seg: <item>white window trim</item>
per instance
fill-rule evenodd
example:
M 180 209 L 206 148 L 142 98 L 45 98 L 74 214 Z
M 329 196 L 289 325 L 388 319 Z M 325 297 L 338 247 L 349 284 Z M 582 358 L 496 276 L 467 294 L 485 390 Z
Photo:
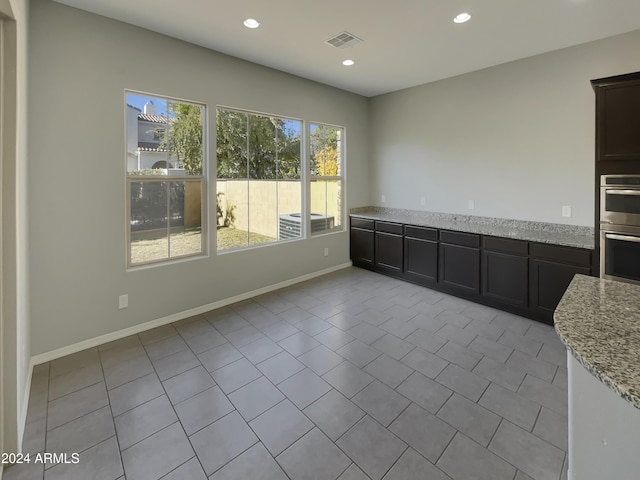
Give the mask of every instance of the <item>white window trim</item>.
M 217 239 L 217 233 L 214 242 L 214 250 L 217 255 L 222 255 L 256 249 L 265 248 L 304 240 L 308 237 L 309 225 L 307 211 L 308 184 L 307 180 L 308 165 L 306 165 L 308 159 L 306 142 L 308 125 L 305 120 L 293 116 L 289 116 L 246 109 L 218 104 L 216 107 L 216 136 L 217 134 L 217 110 L 224 110 L 247 114 L 279 118 L 285 120 L 299 121 L 301 125 L 300 154 L 300 159 L 301 167 L 300 171 L 301 193 L 301 216 L 308 221 L 301 222 L 301 233 L 300 237 L 259 244 L 251 244 L 223 250 L 218 250 Z M 218 181 L 217 172 L 217 153 L 216 156 L 215 167 L 212 171 L 212 175 L 214 186 L 214 196 L 217 200 L 217 185 Z M 250 228 L 250 215 L 247 222 L 247 228 Z M 217 152 L 217 135 L 216 144 L 212 150 Z M 249 181 L 248 176 L 245 180 Z
M 318 121 L 309 121 L 305 139 L 309 138 L 311 134 L 310 129 L 311 125 L 319 125 L 341 129 L 343 138 L 341 139 L 342 145 L 340 159 L 340 166 L 339 170 L 343 174 L 338 176 L 321 176 L 311 175 L 310 171 L 311 149 L 311 142 L 308 141 L 306 162 L 305 169 L 308 173 L 307 192 L 307 196 L 310 204 L 311 193 L 311 184 L 314 180 L 331 181 L 339 180 L 342 184 L 340 213 L 341 215 L 341 223 L 339 226 L 313 234 L 311 228 L 311 216 L 310 205 L 306 215 L 306 225 L 311 237 L 315 238 L 327 235 L 337 234 L 346 231 L 346 209 L 346 187 L 347 183 L 346 174 L 346 148 L 343 147 L 347 145 L 347 128 L 340 125 Z

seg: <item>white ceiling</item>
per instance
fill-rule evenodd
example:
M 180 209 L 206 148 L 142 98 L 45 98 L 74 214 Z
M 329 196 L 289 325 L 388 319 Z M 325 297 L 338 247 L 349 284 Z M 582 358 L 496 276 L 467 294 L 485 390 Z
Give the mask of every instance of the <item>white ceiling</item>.
M 237 57 L 366 96 L 373 96 L 445 78 L 526 57 L 634 30 L 640 29 L 640 0 L 269 0 L 57 0 L 61 3 L 133 24 Z M 348 49 L 337 49 L 324 43 L 329 38 L 346 30 L 365 41 Z M 242 20 L 251 16 L 261 22 L 260 28 L 252 30 L 243 27 Z M 454 15 L 466 11 L 473 16 L 466 24 L 453 24 Z M 345 68 L 341 63 L 346 57 L 355 60 L 355 66 Z

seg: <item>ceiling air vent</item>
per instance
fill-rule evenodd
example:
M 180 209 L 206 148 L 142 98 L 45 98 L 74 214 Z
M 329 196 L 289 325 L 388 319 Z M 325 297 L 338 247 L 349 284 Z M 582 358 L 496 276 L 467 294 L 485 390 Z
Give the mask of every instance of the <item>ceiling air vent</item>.
M 359 43 L 363 42 L 363 40 L 348 32 L 344 31 L 344 32 L 334 36 L 325 41 L 325 43 L 334 47 L 342 49 L 346 48 L 351 47 Z

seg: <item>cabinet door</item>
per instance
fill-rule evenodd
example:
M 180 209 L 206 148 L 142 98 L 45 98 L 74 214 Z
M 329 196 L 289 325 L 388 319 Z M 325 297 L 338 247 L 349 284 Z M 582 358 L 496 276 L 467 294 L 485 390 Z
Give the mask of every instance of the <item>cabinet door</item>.
M 528 258 L 524 256 L 520 256 L 497 252 L 488 251 L 484 250 L 482 256 L 482 290 L 483 296 L 490 300 L 502 304 L 517 307 L 526 308 L 528 303 Z
M 442 285 L 463 293 L 477 295 L 480 291 L 480 253 L 479 249 L 465 246 L 440 243 L 439 248 L 439 271 L 438 273 L 439 281 Z
M 372 268 L 374 264 L 374 231 L 362 229 L 352 227 L 350 233 L 350 249 L 351 259 L 354 265 L 368 268 Z
M 596 88 L 596 156 L 598 161 L 619 160 L 640 160 L 640 81 L 635 80 Z
M 398 235 L 381 232 L 375 232 L 375 265 L 379 270 L 394 274 L 398 274 L 402 272 L 403 262 L 403 239 L 402 235 Z
M 412 281 L 423 284 L 432 284 L 437 282 L 438 246 L 437 241 L 431 241 L 415 238 L 405 237 L 404 244 L 404 268 L 406 278 Z
M 533 312 L 537 314 L 547 323 L 553 323 L 553 313 L 563 295 L 575 274 L 579 274 L 590 275 L 590 268 L 563 264 L 542 260 L 534 259 L 530 259 L 530 307 Z

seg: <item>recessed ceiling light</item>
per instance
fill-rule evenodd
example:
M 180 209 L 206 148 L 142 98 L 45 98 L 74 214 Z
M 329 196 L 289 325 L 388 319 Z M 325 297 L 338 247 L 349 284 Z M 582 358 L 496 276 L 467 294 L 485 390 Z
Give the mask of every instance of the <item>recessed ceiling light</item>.
M 342 64 L 345 66 L 351 66 L 355 64 L 355 61 L 354 61 L 350 59 L 347 59 L 342 62 Z
M 245 27 L 253 29 L 258 28 L 260 24 L 258 21 L 252 18 L 246 18 L 243 23 Z
M 456 23 L 464 23 L 470 20 L 471 16 L 470 14 L 465 12 L 466 13 L 461 13 L 455 17 L 453 21 Z

